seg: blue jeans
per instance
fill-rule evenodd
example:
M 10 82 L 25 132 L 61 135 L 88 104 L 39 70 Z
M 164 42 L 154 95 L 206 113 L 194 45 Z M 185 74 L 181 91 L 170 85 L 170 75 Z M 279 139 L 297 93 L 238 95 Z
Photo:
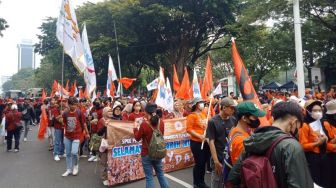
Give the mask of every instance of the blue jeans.
M 63 130 L 59 129 L 55 129 L 54 134 L 54 149 L 53 154 L 54 156 L 59 155 L 63 155 L 64 153 L 64 134 Z
M 147 156 L 143 157 L 142 158 L 142 163 L 145 175 L 146 181 L 146 188 L 155 188 L 154 182 L 153 179 L 153 167 L 155 171 L 161 188 L 169 188 L 168 182 L 167 181 L 164 175 L 163 169 L 163 165 L 161 160 L 159 160 L 151 159 L 150 157 Z
M 64 137 L 64 143 L 66 151 L 66 162 L 67 170 L 73 171 L 72 170 L 75 165 L 78 165 L 78 152 L 80 141 L 79 139 L 73 140 L 67 139 L 69 138 Z

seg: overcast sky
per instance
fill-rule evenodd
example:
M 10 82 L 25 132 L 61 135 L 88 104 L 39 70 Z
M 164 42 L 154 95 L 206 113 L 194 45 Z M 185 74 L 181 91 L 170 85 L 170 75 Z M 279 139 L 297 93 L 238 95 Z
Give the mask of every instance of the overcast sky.
M 17 44 L 23 39 L 31 39 L 34 44 L 38 42 L 36 36 L 39 32 L 38 28 L 46 17 L 58 17 L 59 12 L 62 1 L 60 0 L 0 0 L 0 17 L 5 19 L 8 23 L 10 27 L 6 29 L 3 33 L 4 37 L 0 38 L 0 76 L 10 76 L 17 72 L 18 62 L 18 55 Z M 86 0 L 72 0 L 72 4 L 76 7 L 88 1 Z M 96 3 L 104 0 L 89 0 L 90 2 Z M 39 66 L 40 61 L 40 57 L 36 57 L 36 62 Z

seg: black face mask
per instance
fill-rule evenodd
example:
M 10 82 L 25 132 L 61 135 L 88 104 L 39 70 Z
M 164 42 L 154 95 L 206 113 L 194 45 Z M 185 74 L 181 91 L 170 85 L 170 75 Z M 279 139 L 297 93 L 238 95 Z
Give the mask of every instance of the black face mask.
M 249 119 L 250 123 L 248 123 L 248 125 L 249 127 L 254 129 L 258 127 L 259 127 L 260 123 L 260 120 L 259 119 L 253 120 Z

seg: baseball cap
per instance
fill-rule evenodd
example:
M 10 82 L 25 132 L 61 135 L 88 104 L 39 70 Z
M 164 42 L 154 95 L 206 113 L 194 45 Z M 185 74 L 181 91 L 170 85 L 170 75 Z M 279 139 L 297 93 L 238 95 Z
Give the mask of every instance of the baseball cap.
M 328 102 L 327 102 L 325 106 L 326 106 L 327 111 L 326 114 L 336 114 L 336 100 L 332 100 Z
M 233 99 L 232 99 L 228 97 L 224 97 L 226 98 L 222 99 L 220 105 L 223 106 L 227 107 L 232 106 L 237 106 Z
M 192 106 L 194 106 L 198 103 L 201 102 L 205 102 L 200 98 L 194 98 L 191 102 Z
M 262 117 L 266 115 L 266 113 L 258 108 L 257 105 L 251 102 L 249 102 L 245 101 L 247 102 L 243 102 L 239 104 L 238 104 L 237 108 L 238 114 L 250 114 L 257 117 Z

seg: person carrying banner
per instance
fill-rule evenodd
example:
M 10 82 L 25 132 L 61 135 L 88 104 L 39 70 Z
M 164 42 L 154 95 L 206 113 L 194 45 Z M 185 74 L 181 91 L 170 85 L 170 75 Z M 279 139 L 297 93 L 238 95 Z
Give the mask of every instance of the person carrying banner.
M 195 188 L 208 188 L 209 186 L 205 184 L 204 178 L 205 172 L 206 163 L 210 157 L 210 151 L 208 143 L 204 142 L 204 146 L 201 150 L 202 142 L 205 141 L 206 139 L 204 133 L 206 129 L 207 122 L 206 115 L 202 113 L 204 106 L 204 101 L 200 98 L 194 98 L 191 103 L 192 107 L 191 110 L 191 114 L 187 116 L 187 132 L 190 136 L 190 147 L 194 158 L 195 164 L 193 171 L 193 183 Z
M 81 113 L 77 106 L 78 104 L 78 100 L 74 97 L 70 97 L 68 101 L 69 110 L 64 112 L 62 115 L 62 117 L 58 118 L 58 121 L 63 124 L 65 128 L 65 132 L 64 143 L 66 151 L 66 165 L 67 169 L 66 172 L 61 176 L 65 177 L 71 174 L 75 176 L 76 175 L 78 174 L 79 168 L 78 159 L 78 155 L 81 133 L 82 135 L 82 129 L 84 129 L 88 134 L 88 132 L 85 121 L 85 115 Z M 90 137 L 89 133 L 86 137 Z
M 230 129 L 235 126 L 237 122 L 235 117 L 233 115 L 235 111 L 235 104 L 232 98 L 226 97 L 221 101 L 220 106 L 220 113 L 216 115 L 210 120 L 209 120 L 207 129 L 206 136 L 209 140 L 209 144 L 212 158 L 211 162 L 211 166 L 215 169 L 212 173 L 211 178 L 211 188 L 217 188 L 219 183 L 220 178 L 223 170 L 222 162 L 224 158 L 224 151 L 227 144 L 227 139 Z
M 225 187 L 240 187 L 244 177 L 241 173 L 243 169 L 244 160 L 251 155 L 265 156 L 268 151 L 275 141 L 277 141 L 281 138 L 286 138 L 288 139 L 283 139 L 274 146 L 273 151 L 270 152 L 269 162 L 273 173 L 265 174 L 269 178 L 275 179 L 277 187 L 282 188 L 286 187 L 309 188 L 313 188 L 314 186 L 303 150 L 299 142 L 295 138 L 288 135 L 296 135 L 302 124 L 303 118 L 300 106 L 293 102 L 280 102 L 273 107 L 272 112 L 274 119 L 272 126 L 266 126 L 256 129 L 253 135 L 245 140 L 244 141 L 244 150 L 236 163 L 230 172 L 228 179 L 228 183 Z M 261 181 L 266 178 L 265 177 L 261 177 Z
M 149 144 L 151 141 L 153 135 L 154 129 L 159 129 L 162 135 L 164 134 L 164 123 L 160 119 L 156 113 L 157 109 L 157 105 L 153 103 L 148 103 L 145 108 L 145 114 L 144 118 L 140 121 L 139 120 L 135 121 L 135 127 L 133 130 L 135 139 L 138 141 L 142 140 L 141 153 L 142 162 L 143 168 L 145 174 L 146 182 L 146 188 L 155 188 L 153 177 L 153 167 L 157 176 L 161 188 L 169 188 L 168 183 L 164 175 L 162 159 L 154 159 L 149 156 Z
M 230 145 L 229 146 L 231 161 L 233 165 L 236 163 L 241 153 L 244 149 L 243 141 L 251 135 L 252 129 L 256 129 L 260 124 L 258 117 L 263 117 L 266 113 L 258 108 L 254 103 L 245 101 L 247 102 L 245 102 L 240 103 L 237 107 L 238 117 L 238 123 L 236 127 L 235 127 L 230 131 L 229 138 Z

